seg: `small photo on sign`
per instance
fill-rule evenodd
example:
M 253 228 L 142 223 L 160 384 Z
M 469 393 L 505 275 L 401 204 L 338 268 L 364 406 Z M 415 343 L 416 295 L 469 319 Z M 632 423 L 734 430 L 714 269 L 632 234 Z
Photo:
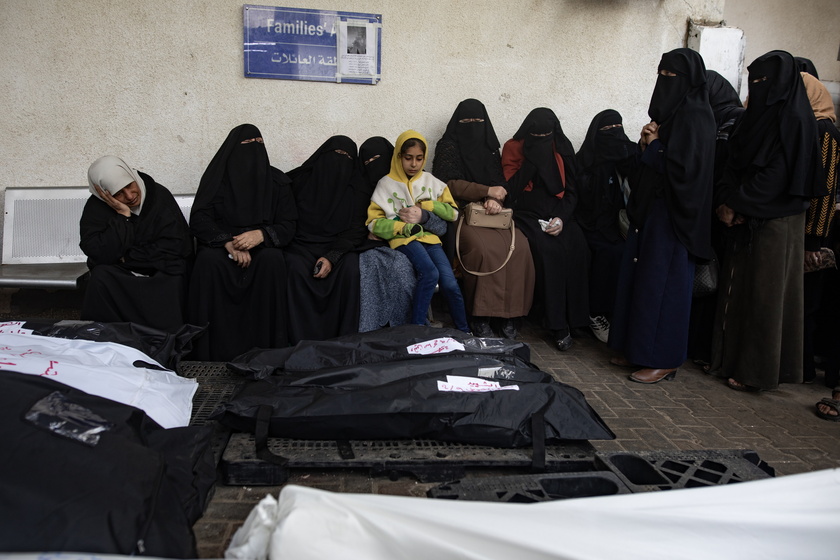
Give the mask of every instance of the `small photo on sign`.
M 365 26 L 347 26 L 347 54 L 367 54 L 367 30 Z

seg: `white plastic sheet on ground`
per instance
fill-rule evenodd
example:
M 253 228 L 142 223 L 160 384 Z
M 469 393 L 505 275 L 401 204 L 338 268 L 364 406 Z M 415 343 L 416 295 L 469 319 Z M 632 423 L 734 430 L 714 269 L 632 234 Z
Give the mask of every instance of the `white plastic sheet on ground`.
M 637 559 L 831 559 L 840 557 L 840 469 L 836 469 L 722 486 L 521 504 L 457 501 L 377 495 L 342 494 L 295 486 L 284 487 L 278 501 L 269 495 L 255 507 L 232 541 L 225 558 L 403 560 L 491 559 L 510 560 L 553 559 Z
M 138 360 L 151 364 L 161 365 L 141 351 L 116 343 L 54 338 L 27 334 L 0 333 L 0 370 L 43 376 L 89 393 L 142 409 L 154 420 L 164 428 L 180 427 L 189 425 L 192 408 L 192 399 L 198 387 L 196 380 L 179 377 L 175 372 L 134 367 L 133 363 Z

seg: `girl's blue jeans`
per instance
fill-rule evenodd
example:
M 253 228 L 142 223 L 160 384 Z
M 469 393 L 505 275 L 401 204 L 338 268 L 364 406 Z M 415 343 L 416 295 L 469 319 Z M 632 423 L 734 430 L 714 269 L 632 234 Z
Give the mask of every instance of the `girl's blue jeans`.
M 447 302 L 451 316 L 456 328 L 465 332 L 469 332 L 469 327 L 467 322 L 464 299 L 450 264 L 440 244 L 431 245 L 417 241 L 413 241 L 396 249 L 406 255 L 411 262 L 415 270 L 417 278 L 417 283 L 413 298 L 411 324 L 426 325 L 428 309 L 437 284 Z

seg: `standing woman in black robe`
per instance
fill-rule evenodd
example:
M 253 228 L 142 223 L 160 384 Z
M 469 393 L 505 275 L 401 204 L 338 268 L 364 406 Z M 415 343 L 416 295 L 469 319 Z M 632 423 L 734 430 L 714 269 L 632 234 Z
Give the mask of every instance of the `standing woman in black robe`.
M 360 275 L 357 249 L 368 236 L 365 220 L 370 194 L 367 184 L 362 178 L 355 143 L 347 136 L 332 136 L 301 166 L 289 172 L 299 217 L 294 241 L 287 248 L 288 284 L 289 336 L 291 345 L 303 340 L 323 340 L 357 332 L 359 327 L 360 297 Z
M 502 154 L 502 165 L 508 184 L 508 193 L 517 226 L 528 239 L 535 267 L 536 279 L 533 309 L 541 310 L 543 326 L 550 331 L 559 351 L 567 351 L 572 345 L 571 329 L 589 326 L 588 284 L 589 250 L 582 232 L 574 217 L 577 199 L 574 149 L 562 130 L 560 123 L 553 111 L 547 108 L 537 108 L 530 112 L 513 138 L 505 143 Z
M 624 130 L 622 116 L 616 110 L 608 109 L 599 113 L 593 118 L 584 141 L 576 157 L 579 170 L 577 191 L 579 199 L 575 214 L 592 253 L 592 261 L 589 273 L 590 315 L 590 327 L 596 337 L 604 343 L 608 342 L 610 321 L 613 315 L 620 266 L 624 249 L 624 237 L 619 226 L 619 213 L 625 206 L 625 195 L 622 186 L 626 181 L 635 161 L 636 144 L 629 140 Z
M 226 361 L 254 347 L 274 348 L 287 346 L 286 265 L 282 248 L 290 242 L 294 234 L 297 212 L 287 176 L 271 166 L 259 129 L 253 125 L 243 124 L 233 129 L 211 161 L 202 177 L 191 212 L 190 225 L 199 245 L 190 291 L 189 322 L 198 325 L 209 325 L 206 333 L 197 339 L 193 355 L 196 360 Z
M 614 320 L 611 326 L 609 346 L 622 354 L 610 360 L 615 365 L 642 367 L 629 376 L 632 381 L 649 384 L 674 377 L 677 369 L 686 359 L 695 259 L 711 257 L 710 225 L 716 126 L 706 86 L 706 70 L 701 56 L 693 50 L 681 48 L 664 54 L 659 64 L 657 80 L 649 107 L 651 122 L 642 129 L 641 164 L 631 183 L 631 192 L 628 202 L 628 216 L 631 223 L 620 275 Z
M 747 107 L 729 141 L 729 158 L 716 195 L 716 214 L 728 229 L 726 251 L 721 278 L 713 346 L 712 373 L 727 379 L 728 386 L 737 390 L 774 390 L 781 383 L 801 383 L 803 379 L 804 308 L 803 281 L 805 214 L 812 198 L 826 194 L 824 182 L 815 181 L 818 142 L 817 123 L 793 55 L 783 51 L 770 51 L 748 66 L 749 94 Z
M 86 203 L 80 222 L 80 247 L 87 256 L 91 276 L 86 288 L 81 314 L 81 319 L 107 322 L 131 322 L 171 332 L 183 326 L 188 270 L 193 253 L 191 236 L 185 219 L 172 194 L 148 175 L 131 168 L 120 157 L 102 156 L 89 167 L 88 174 L 91 196 Z

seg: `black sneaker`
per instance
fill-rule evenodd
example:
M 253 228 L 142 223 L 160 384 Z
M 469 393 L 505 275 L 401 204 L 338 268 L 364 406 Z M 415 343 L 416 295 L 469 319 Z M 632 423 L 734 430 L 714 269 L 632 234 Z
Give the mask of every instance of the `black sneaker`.
M 494 337 L 494 334 L 487 319 L 482 317 L 481 318 L 475 317 L 472 323 L 472 331 L 476 337 L 486 338 L 490 338 Z
M 504 319 L 501 330 L 503 336 L 508 339 L 514 339 L 517 337 L 518 333 L 516 326 L 516 323 L 514 319 Z

